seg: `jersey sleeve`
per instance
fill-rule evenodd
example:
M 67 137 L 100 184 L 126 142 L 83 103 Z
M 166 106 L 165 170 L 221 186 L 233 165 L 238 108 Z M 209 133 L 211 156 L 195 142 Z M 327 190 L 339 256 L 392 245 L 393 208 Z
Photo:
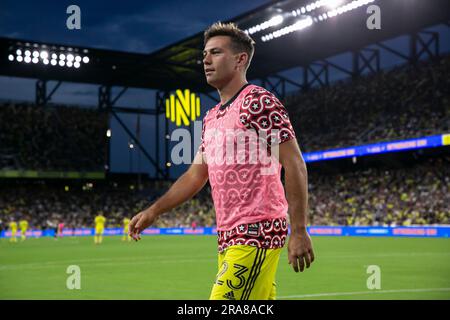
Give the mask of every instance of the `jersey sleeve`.
M 264 136 L 268 145 L 276 143 L 280 144 L 295 138 L 295 132 L 290 121 L 288 113 L 286 109 L 278 99 L 271 93 L 264 89 L 257 89 L 255 88 L 248 93 L 245 97 L 239 111 L 240 122 L 247 128 L 256 130 L 259 137 Z

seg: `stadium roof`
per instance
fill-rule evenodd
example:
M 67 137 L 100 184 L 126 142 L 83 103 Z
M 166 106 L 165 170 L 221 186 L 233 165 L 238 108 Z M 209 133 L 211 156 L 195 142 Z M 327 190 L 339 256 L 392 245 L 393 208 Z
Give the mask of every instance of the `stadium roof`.
M 446 0 L 365 0 L 324 0 L 320 1 L 302 0 L 274 1 L 232 19 L 241 28 L 249 31 L 256 42 L 256 52 L 248 74 L 250 80 L 272 75 L 278 72 L 326 58 L 341 53 L 363 48 L 369 45 L 402 35 L 415 32 L 427 27 L 450 21 L 450 2 Z M 141 54 L 57 44 L 47 44 L 26 40 L 0 38 L 0 75 L 132 87 L 166 90 L 188 87 L 198 92 L 210 92 L 211 88 L 205 81 L 201 59 L 203 47 L 203 32 L 197 34 L 149 54 Z M 8 57 L 12 57 L 18 48 L 24 50 L 28 47 L 33 51 L 33 47 L 52 52 L 69 54 L 69 49 L 75 55 L 88 56 L 90 61 L 69 72 L 66 67 L 52 66 L 47 60 L 47 65 L 40 63 L 17 63 L 14 55 L 14 61 L 8 61 Z M 381 9 L 381 30 L 370 30 L 365 26 L 369 15 L 366 11 L 370 4 L 378 5 Z M 300 31 L 288 32 L 294 28 L 305 28 Z M 337 4 L 334 9 L 324 2 Z M 345 8 L 339 12 L 336 8 Z

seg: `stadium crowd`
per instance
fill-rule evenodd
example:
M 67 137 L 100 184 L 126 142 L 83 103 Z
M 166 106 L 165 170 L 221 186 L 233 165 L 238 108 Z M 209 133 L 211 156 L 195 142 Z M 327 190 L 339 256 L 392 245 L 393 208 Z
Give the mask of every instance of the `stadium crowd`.
M 47 107 L 39 107 L 30 103 L 3 102 L 0 107 L 0 158 L 2 169 L 18 169 L 52 171 L 70 170 L 89 171 L 103 171 L 105 162 L 106 146 L 107 114 L 90 109 L 60 105 Z
M 449 132 L 450 98 L 450 56 L 434 61 L 420 62 L 416 68 L 408 65 L 323 88 L 288 97 L 285 101 L 303 152 L 379 141 L 422 136 Z M 385 225 L 450 224 L 449 171 L 450 157 L 431 158 L 427 163 L 399 169 L 370 169 L 330 175 L 312 171 L 309 176 L 309 215 L 311 225 Z M 92 109 L 73 108 L 64 106 L 39 107 L 26 103 L 3 103 L 0 107 L 0 169 L 54 170 L 103 170 L 106 145 L 107 115 Z M 78 183 L 66 185 L 43 182 L 18 182 L 13 186 L 4 181 L 0 181 L 0 219 L 5 226 L 11 219 L 27 218 L 32 228 L 47 228 L 63 221 L 68 228 L 92 227 L 94 217 L 100 213 L 105 214 L 107 227 L 119 227 L 124 217 L 130 217 L 144 208 L 169 188 L 171 182 L 146 182 L 143 189 L 130 189 L 130 184 L 113 184 L 92 182 L 89 186 Z M 215 215 L 209 187 L 205 187 L 198 195 L 181 206 L 162 216 L 156 222 L 156 227 L 187 227 L 195 223 L 199 226 L 214 225 Z
M 305 93 L 288 96 L 284 101 L 299 139 L 300 146 L 303 151 L 308 152 L 375 142 L 412 138 L 449 132 L 450 114 L 450 56 L 445 56 L 436 61 L 422 61 L 415 67 L 409 64 L 400 66 L 387 71 L 383 70 L 376 74 L 346 81 L 341 81 L 328 87 L 311 89 Z
M 430 158 L 427 163 L 398 169 L 370 169 L 337 174 L 325 174 L 313 171 L 309 175 L 309 216 L 311 225 L 405 225 L 450 224 L 450 156 Z M 0 195 L 0 219 L 7 222 L 12 218 L 19 219 L 24 217 L 28 219 L 32 227 L 45 229 L 50 225 L 62 222 L 69 228 L 92 227 L 94 218 L 100 212 L 107 218 L 106 227 L 120 227 L 124 217 L 130 217 L 146 207 L 170 187 L 171 181 L 147 182 L 142 190 L 130 189 L 130 185 L 99 185 L 93 184 L 90 188 L 78 186 L 69 186 L 68 191 L 63 185 L 53 186 L 44 183 L 10 186 L 2 185 Z M 156 222 L 155 227 L 190 227 L 194 221 L 197 226 L 214 226 L 215 214 L 208 184 L 199 194 L 181 206 L 161 216 Z

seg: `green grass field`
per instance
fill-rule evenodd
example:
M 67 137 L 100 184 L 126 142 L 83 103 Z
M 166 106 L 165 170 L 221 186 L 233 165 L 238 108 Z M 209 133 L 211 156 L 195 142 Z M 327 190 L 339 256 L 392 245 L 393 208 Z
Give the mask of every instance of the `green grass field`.
M 0 299 L 208 299 L 217 269 L 216 236 L 144 236 L 140 242 L 121 243 L 121 237 L 110 237 L 104 238 L 103 244 L 95 246 L 91 237 L 66 238 L 58 240 L 51 238 L 31 239 L 13 244 L 6 239 L 0 239 Z M 450 239 L 341 237 L 313 237 L 316 259 L 311 268 L 302 273 L 295 274 L 287 262 L 287 248 L 283 249 L 277 276 L 278 299 L 450 299 Z M 81 270 L 81 290 L 70 290 L 66 288 L 67 272 L 68 265 L 78 265 Z M 369 276 L 366 272 L 369 265 L 378 265 L 381 269 L 381 290 L 367 290 L 366 281 Z

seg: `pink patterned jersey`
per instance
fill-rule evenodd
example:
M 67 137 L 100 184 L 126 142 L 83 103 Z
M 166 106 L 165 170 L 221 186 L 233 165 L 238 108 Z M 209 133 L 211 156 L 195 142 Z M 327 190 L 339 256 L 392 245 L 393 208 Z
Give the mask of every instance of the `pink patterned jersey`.
M 218 104 L 207 112 L 203 120 L 202 140 L 200 149 L 208 166 L 208 173 L 216 215 L 218 231 L 229 231 L 240 225 L 256 223 L 267 220 L 282 219 L 286 217 L 288 207 L 283 186 L 281 180 L 281 164 L 272 157 L 272 149 L 269 144 L 282 143 L 296 137 L 289 119 L 287 111 L 277 98 L 265 89 L 255 85 L 247 84 L 230 101 L 223 105 Z

